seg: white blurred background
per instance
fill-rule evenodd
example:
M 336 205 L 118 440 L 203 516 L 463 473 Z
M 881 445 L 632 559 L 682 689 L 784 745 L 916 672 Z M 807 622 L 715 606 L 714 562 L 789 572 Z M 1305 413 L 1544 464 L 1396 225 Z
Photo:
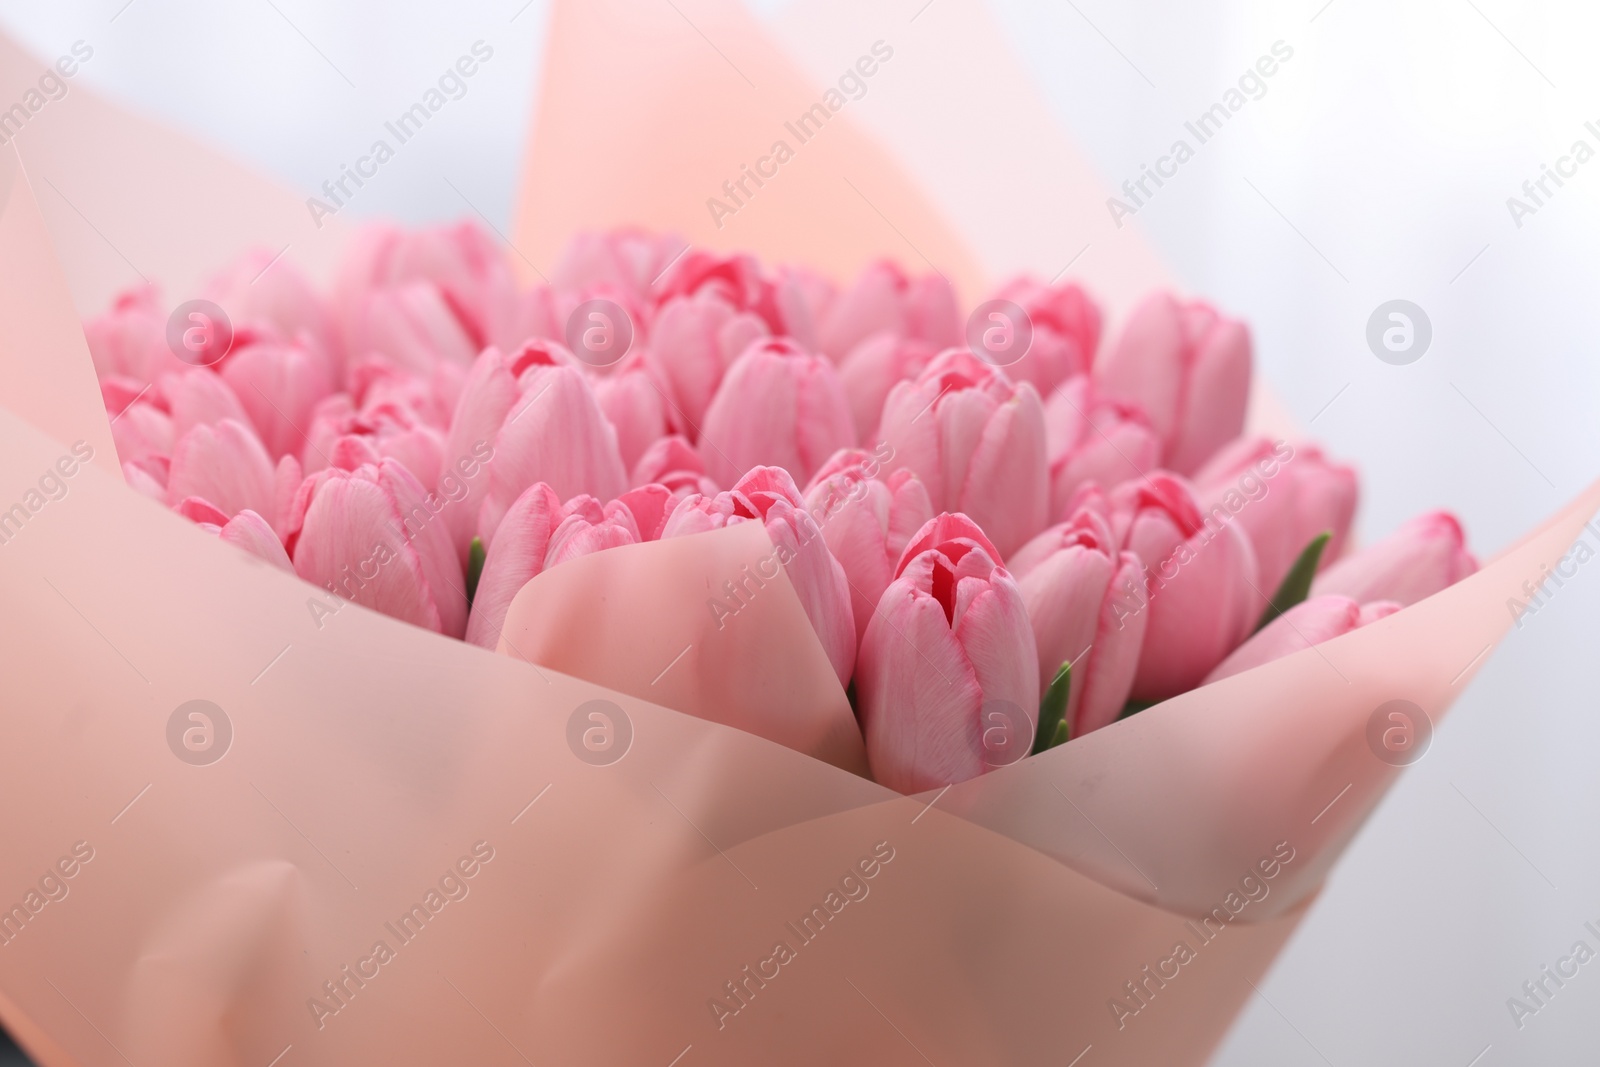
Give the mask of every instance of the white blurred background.
M 1298 419 L 1365 474 L 1361 534 L 1370 540 L 1422 508 L 1448 507 L 1462 516 L 1481 555 L 1493 554 L 1600 474 L 1600 320 L 1593 295 L 1600 291 L 1600 158 L 1584 166 L 1518 228 L 1505 202 L 1581 137 L 1600 150 L 1600 64 L 1600 9 L 1570 0 L 1067 0 L 988 0 L 1025 71 L 1111 186 L 1139 173 L 1279 39 L 1295 56 L 1136 218 L 1187 288 L 1252 322 L 1263 374 Z M 1600 611 L 1600 564 L 1584 569 L 1504 643 L 1349 851 L 1313 911 L 1216 1055 L 1217 1067 L 1337 1065 L 1546 1065 L 1600 1060 L 1600 961 L 1589 964 L 1519 1031 L 1505 1001 L 1582 937 L 1585 920 L 1600 926 L 1600 657 L 1592 646 Z M 79 78 L 127 106 L 206 138 L 308 195 L 369 139 L 393 100 L 406 99 L 479 36 L 492 40 L 496 54 L 457 103 L 353 202 L 349 212 L 423 223 L 469 214 L 441 173 L 505 230 L 537 77 L 548 0 L 345 1 L 336 7 L 303 0 L 58 0 L 47 6 L 5 1 L 0 26 L 46 57 L 83 37 L 96 47 Z M 1378 361 L 1364 343 L 1368 315 L 1394 297 L 1417 302 L 1432 320 L 1433 344 L 1421 362 L 1399 368 Z M 757 10 L 775 17 L 784 0 L 759 0 Z

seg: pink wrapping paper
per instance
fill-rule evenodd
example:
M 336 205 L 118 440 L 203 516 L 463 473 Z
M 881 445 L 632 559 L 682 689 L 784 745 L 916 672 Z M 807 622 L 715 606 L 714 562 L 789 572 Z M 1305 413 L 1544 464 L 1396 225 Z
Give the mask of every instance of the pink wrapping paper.
M 82 338 L 67 327 L 58 256 L 70 285 L 94 290 L 40 213 L 29 173 L 11 172 L 0 227 L 0 272 L 34 296 L 8 304 L 0 347 L 0 512 L 20 503 L 27 518 L 0 543 L 0 655 L 8 688 L 0 786 L 10 817 L 0 871 L 0 1016 L 45 1066 L 401 1063 L 916 1064 L 1202 1064 L 1307 908 L 1324 874 L 1397 772 L 1368 748 L 1368 722 L 1381 703 L 1406 698 L 1437 722 L 1510 623 L 1503 601 L 1564 551 L 1600 502 L 1597 485 L 1470 579 L 1367 629 L 1187 695 L 1041 756 L 932 795 L 901 798 L 858 775 L 846 734 L 788 735 L 784 708 L 849 710 L 793 593 L 779 576 L 717 634 L 686 590 L 716 584 L 767 549 L 759 523 L 584 557 L 540 575 L 514 604 L 501 656 L 347 605 L 327 617 L 321 591 L 238 552 L 120 484 Z M 201 757 L 183 745 L 194 700 L 213 704 Z M 67 488 L 57 499 L 37 492 L 52 469 Z M 189 276 L 222 262 L 208 246 Z

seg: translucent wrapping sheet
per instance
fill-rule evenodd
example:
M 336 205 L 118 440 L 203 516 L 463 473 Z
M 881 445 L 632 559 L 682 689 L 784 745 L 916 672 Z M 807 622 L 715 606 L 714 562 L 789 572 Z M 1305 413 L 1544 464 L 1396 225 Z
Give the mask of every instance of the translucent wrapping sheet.
M 77 90 L 22 143 L 25 173 L 9 165 L 0 227 L 0 661 L 6 686 L 0 790 L 7 814 L 0 865 L 0 1016 L 44 1066 L 326 1064 L 1202 1064 L 1299 920 L 1326 872 L 1397 772 L 1369 741 L 1375 712 L 1404 699 L 1435 724 L 1511 623 L 1503 604 L 1566 550 L 1600 501 L 1597 485 L 1471 578 L 1370 627 L 1166 703 L 1067 745 L 938 793 L 902 798 L 865 779 L 842 692 L 781 573 L 720 629 L 699 596 L 771 549 L 759 524 L 608 551 L 552 568 L 518 594 L 499 656 L 346 604 L 329 616 L 323 592 L 235 549 L 121 485 L 69 292 L 92 304 L 106 273 L 39 205 L 35 168 L 108 190 L 112 167 L 84 172 L 60 143 L 99 121 L 128 154 L 117 175 L 150 174 L 122 116 Z M 253 178 L 237 185 L 239 216 L 228 242 L 158 248 L 163 218 L 181 214 L 181 195 L 155 182 L 137 208 L 100 192 L 121 234 L 196 279 L 246 242 L 278 241 L 271 190 Z M 723 4 L 678 3 L 703 29 Z

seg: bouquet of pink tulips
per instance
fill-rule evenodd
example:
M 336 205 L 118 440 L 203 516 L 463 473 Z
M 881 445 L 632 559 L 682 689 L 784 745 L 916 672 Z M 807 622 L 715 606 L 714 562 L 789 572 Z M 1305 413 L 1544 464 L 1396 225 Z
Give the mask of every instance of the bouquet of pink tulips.
M 1253 371 L 1249 330 L 1206 304 L 1155 293 L 1105 342 L 1100 309 L 1077 284 L 1013 280 L 965 320 L 949 282 L 879 262 L 842 287 L 805 270 L 688 249 L 674 239 L 627 231 L 577 239 L 547 283 L 520 289 L 498 248 L 471 225 L 424 231 L 369 230 L 347 258 L 330 292 L 320 294 L 288 264 L 252 256 L 217 275 L 206 296 L 169 316 L 152 287 L 128 292 L 86 328 L 126 481 L 239 547 L 318 586 L 307 607 L 319 623 L 351 602 L 486 648 L 500 647 L 511 601 L 536 576 L 584 554 L 756 520 L 777 548 L 765 579 L 784 571 L 856 712 L 873 778 L 905 793 L 956 783 L 1101 728 L 1130 712 L 1348 632 L 1433 594 L 1477 569 L 1455 519 L 1429 513 L 1359 552 L 1349 546 L 1358 479 L 1313 446 L 1242 435 Z M 764 582 L 760 566 L 706 596 L 716 626 L 729 625 Z

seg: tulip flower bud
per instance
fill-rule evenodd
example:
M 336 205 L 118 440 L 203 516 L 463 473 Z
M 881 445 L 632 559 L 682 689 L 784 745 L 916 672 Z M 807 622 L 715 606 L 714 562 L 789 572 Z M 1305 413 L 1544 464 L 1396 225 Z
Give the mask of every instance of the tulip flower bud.
M 882 409 L 896 382 L 916 377 L 939 352 L 932 344 L 915 338 L 906 338 L 887 330 L 869 336 L 851 349 L 840 363 L 839 374 L 850 403 L 858 441 L 875 440 Z
M 1064 664 L 1074 664 L 1064 717 L 1073 738 L 1114 722 L 1128 701 L 1143 646 L 1149 616 L 1143 612 L 1126 615 L 1117 609 L 1130 590 L 1142 598 L 1145 580 L 1142 563 L 1133 552 L 1119 551 L 1107 521 L 1097 512 L 1085 507 L 1066 522 L 1046 530 L 1020 549 L 1009 562 L 1024 600 L 1037 645 L 1040 686 L 1043 691 Z
M 1022 308 L 1031 326 L 1031 342 L 1024 356 L 1006 369 L 1014 380 L 1031 382 L 1042 396 L 1048 397 L 1061 382 L 1091 371 L 1100 340 L 1102 321 L 1100 309 L 1081 287 L 1071 282 L 1048 285 L 1020 276 L 999 290 L 994 298 L 1012 302 Z
M 757 466 L 781 466 L 798 482 L 804 482 L 837 450 L 855 444 L 854 427 L 845 393 L 833 366 L 825 358 L 808 353 L 788 339 L 763 339 L 752 343 L 730 368 L 705 415 L 699 446 L 710 478 L 722 484 L 733 484 L 746 471 Z
M 819 347 L 833 362 L 839 362 L 857 345 L 872 335 L 885 330 L 897 337 L 921 340 L 936 349 L 959 343 L 960 325 L 956 297 L 948 281 L 936 273 L 913 280 L 891 261 L 878 261 L 867 266 L 852 284 L 836 294 L 819 325 Z
M 1106 395 L 1140 405 L 1163 440 L 1163 466 L 1180 474 L 1192 475 L 1218 450 L 1242 432 L 1250 392 L 1252 352 L 1250 334 L 1242 322 L 1224 317 L 1204 302 L 1181 303 L 1169 293 L 1155 293 L 1136 308 L 1119 338 L 1097 360 L 1094 377 Z
M 662 304 L 654 316 L 647 358 L 655 367 L 659 380 L 666 384 L 671 405 L 674 429 L 695 440 L 699 436 L 701 421 L 729 366 L 755 340 L 770 333 L 762 317 L 730 303 L 715 287 L 694 294 L 676 297 Z
M 969 779 L 1020 759 L 1032 748 L 1040 695 L 1037 651 L 1022 594 L 980 528 L 964 515 L 941 514 L 930 521 L 909 543 L 862 639 L 855 691 L 872 773 L 877 782 L 903 793 L 913 793 Z
M 1072 514 L 1068 506 L 1083 485 L 1094 484 L 1106 493 L 1157 468 L 1162 444 L 1138 406 L 1099 395 L 1088 376 L 1077 376 L 1054 389 L 1044 410 L 1051 477 L 1051 515 L 1064 517 Z
M 187 497 L 200 497 L 212 504 L 229 518 L 248 508 L 262 515 L 274 515 L 275 491 L 274 465 L 254 432 L 242 423 L 231 419 L 224 419 L 214 425 L 199 424 L 193 427 L 174 446 L 167 482 L 168 501 L 174 504 Z
M 1386 538 L 1338 562 L 1321 573 L 1313 584 L 1314 595 L 1337 594 L 1360 601 L 1391 600 L 1407 607 L 1444 589 L 1477 571 L 1479 563 L 1467 549 L 1461 523 L 1447 511 L 1436 511 L 1413 517 Z
M 926 487 L 935 510 L 964 513 L 977 523 L 1002 553 L 1013 551 L 1046 526 L 1049 494 L 1043 414 L 1039 398 L 1031 383 L 1013 384 L 1001 370 L 980 360 L 963 348 L 944 351 L 913 380 L 895 385 L 885 405 L 879 433 L 895 452 L 890 468 L 911 468 Z
M 1245 639 L 1268 605 L 1267 594 L 1259 591 L 1256 558 L 1248 537 L 1236 523 L 1207 521 L 1186 482 L 1166 472 L 1157 472 L 1145 479 L 1124 484 L 1110 496 L 1112 530 L 1124 548 L 1136 554 L 1145 568 L 1147 599 L 1140 601 L 1136 592 L 1123 589 L 1113 612 L 1125 624 L 1134 613 L 1149 613 L 1132 695 L 1134 700 L 1155 702 L 1196 687 L 1215 666 Z
M 1291 608 L 1263 628 L 1233 652 L 1207 676 L 1202 684 L 1208 684 L 1246 671 L 1353 631 L 1401 610 L 1401 605 L 1392 601 L 1375 601 L 1364 605 L 1343 596 L 1323 595 L 1310 598 Z
M 302 452 L 314 409 L 334 388 L 333 372 L 324 355 L 300 345 L 262 341 L 236 346 L 221 366 L 221 377 L 232 388 L 272 456 Z

